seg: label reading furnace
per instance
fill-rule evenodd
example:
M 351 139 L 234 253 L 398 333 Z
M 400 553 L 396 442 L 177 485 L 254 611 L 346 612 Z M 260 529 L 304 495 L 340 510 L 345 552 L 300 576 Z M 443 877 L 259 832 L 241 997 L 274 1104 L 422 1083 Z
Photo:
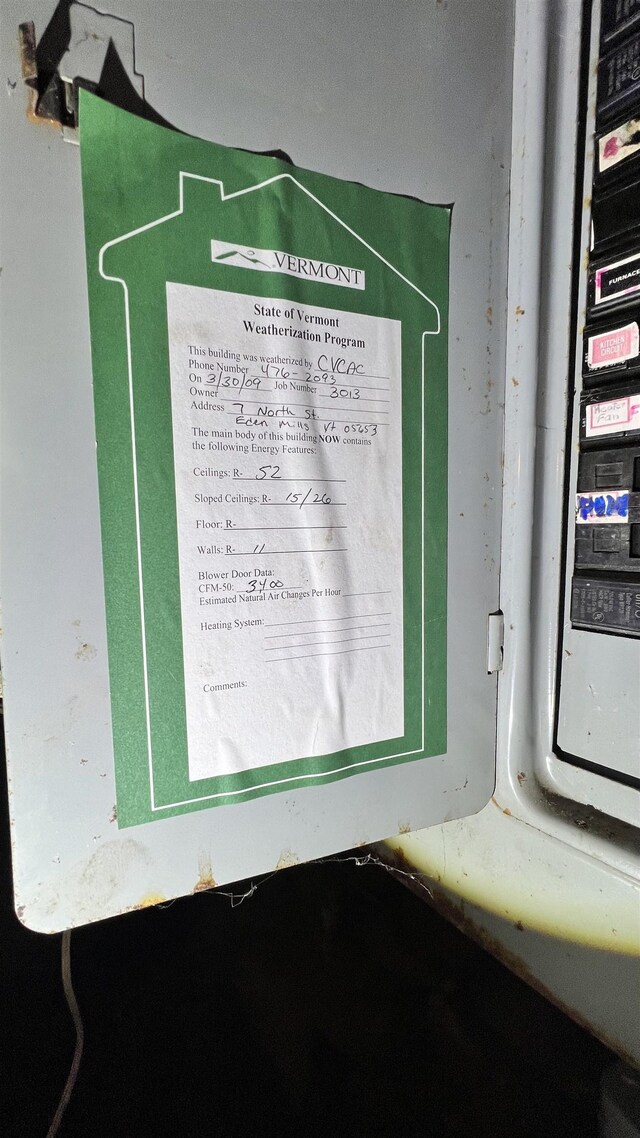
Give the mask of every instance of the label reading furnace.
M 168 282 L 167 291 L 171 391 L 189 770 L 192 779 L 223 775 L 307 756 L 319 755 L 403 735 L 401 325 L 395 320 Z M 286 695 L 287 714 L 273 699 L 274 688 Z
M 640 291 L 640 252 L 626 258 L 597 269 L 595 273 L 595 281 L 594 298 L 596 306 L 627 296 L 634 295 Z

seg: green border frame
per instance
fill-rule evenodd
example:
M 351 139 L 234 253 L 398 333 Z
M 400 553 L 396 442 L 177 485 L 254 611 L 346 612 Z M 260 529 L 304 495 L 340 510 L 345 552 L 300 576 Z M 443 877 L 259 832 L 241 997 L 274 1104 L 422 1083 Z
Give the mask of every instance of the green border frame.
M 126 826 L 174 814 L 334 780 L 446 751 L 446 386 L 449 208 L 429 206 L 182 136 L 138 119 L 82 92 L 81 136 L 105 584 L 119 825 Z M 165 298 L 159 294 L 167 280 L 312 304 L 352 311 L 402 320 L 403 534 L 405 702 L 405 735 L 399 739 L 193 782 L 188 780 Z M 303 233 L 302 255 L 353 264 L 354 237 L 370 281 L 380 271 L 374 289 L 341 297 L 336 287 L 185 258 L 176 273 L 176 251 L 199 248 L 203 235 L 293 251 Z M 273 188 L 277 193 L 259 213 L 259 231 L 246 240 L 247 194 Z M 146 708 L 140 669 L 149 648 L 155 660 L 173 663 L 151 682 Z M 402 274 L 370 241 L 372 220 L 375 234 L 405 253 L 408 265 Z M 178 186 L 178 209 L 161 210 L 151 222 L 153 201 L 130 206 L 150 184 L 154 200 L 175 201 Z M 243 208 L 225 216 L 226 233 L 213 232 L 217 207 L 232 201 Z M 437 332 L 425 330 L 425 299 L 441 313 Z M 145 755 L 144 734 L 152 732 L 158 745 L 158 761 Z M 425 267 L 434 302 L 405 273 L 423 279 Z M 350 224 L 323 203 L 328 197 Z M 412 244 L 422 230 L 426 244 Z M 333 231 L 327 232 L 326 214 L 333 219 Z M 141 239 L 135 247 L 123 248 L 133 238 Z M 284 233 L 281 213 L 290 215 Z M 355 224 L 370 228 L 362 237 Z M 142 221 L 127 230 L 128 219 Z M 333 237 L 330 257 L 325 243 Z

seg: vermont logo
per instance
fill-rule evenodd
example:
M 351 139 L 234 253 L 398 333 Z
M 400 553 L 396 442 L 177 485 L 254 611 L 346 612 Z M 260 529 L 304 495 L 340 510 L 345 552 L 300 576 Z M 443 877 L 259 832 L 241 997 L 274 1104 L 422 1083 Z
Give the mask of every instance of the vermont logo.
M 266 272 L 275 272 L 359 290 L 365 290 L 365 270 L 307 258 L 281 251 L 249 248 L 213 240 L 211 240 L 211 256 L 213 263 Z
M 272 269 L 270 265 L 251 254 L 255 251 L 248 249 L 246 253 L 232 247 L 229 251 L 221 253 L 214 257 L 212 248 L 212 260 L 219 262 L 232 262 L 243 267 L 243 262 L 249 262 L 249 266 L 261 266 L 267 270 Z M 217 243 L 212 242 L 212 246 Z

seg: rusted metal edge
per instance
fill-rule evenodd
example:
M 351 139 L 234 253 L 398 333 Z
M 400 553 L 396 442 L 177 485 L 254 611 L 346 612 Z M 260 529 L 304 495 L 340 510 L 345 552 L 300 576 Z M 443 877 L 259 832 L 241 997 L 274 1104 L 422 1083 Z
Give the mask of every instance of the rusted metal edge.
M 36 110 L 38 97 L 37 83 L 36 40 L 34 23 L 30 21 L 19 25 L 18 34 L 18 41 L 21 75 L 29 94 L 27 110 L 27 116 L 30 121 L 38 122 Z
M 25 83 L 35 89 L 37 84 L 36 39 L 34 21 L 29 21 L 19 25 L 18 33 L 19 37 L 19 53 L 22 79 Z
M 399 869 L 398 879 L 415 894 L 434 908 L 447 920 L 482 948 L 489 952 L 501 963 L 591 1035 L 596 1037 L 632 1067 L 638 1068 L 637 1059 L 628 1053 L 620 1041 L 593 1027 L 589 1020 L 563 1001 L 534 974 L 524 960 L 505 946 L 465 913 L 462 901 L 458 904 L 451 900 L 432 878 L 418 872 L 401 850 L 392 850 L 389 846 L 376 845 L 376 852 L 394 868 Z M 428 883 L 428 890 L 420 879 L 424 878 Z
M 27 109 L 27 117 L 30 122 L 52 126 L 59 130 L 64 126 L 73 125 L 66 120 L 70 117 L 66 114 L 62 82 L 57 74 L 53 75 L 45 89 L 41 92 L 38 71 L 36 36 L 35 24 L 32 20 L 19 24 L 18 33 L 18 44 L 21 75 L 29 94 Z

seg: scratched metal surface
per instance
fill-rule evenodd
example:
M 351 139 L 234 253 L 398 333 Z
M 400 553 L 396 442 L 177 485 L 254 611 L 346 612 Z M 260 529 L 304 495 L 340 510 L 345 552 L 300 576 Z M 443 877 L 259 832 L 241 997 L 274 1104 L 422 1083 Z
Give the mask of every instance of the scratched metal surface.
M 78 151 L 53 127 L 28 121 L 17 51 L 17 24 L 28 16 L 41 34 L 55 9 L 52 0 L 35 0 L 28 6 L 5 0 L 1 12 L 2 115 L 2 525 L 3 661 L 16 904 L 19 916 L 31 929 L 54 931 L 380 838 L 476 812 L 493 790 L 496 684 L 486 673 L 486 615 L 498 605 L 511 83 L 513 14 L 510 0 L 479 4 L 401 0 L 392 9 L 382 0 L 343 4 L 341 0 L 241 0 L 159 5 L 151 0 L 115 0 L 108 10 L 135 24 L 137 70 L 144 75 L 147 100 L 182 130 L 227 144 L 258 149 L 281 147 L 300 165 L 435 202 L 454 202 L 451 269 L 449 579 L 449 744 L 448 755 L 320 787 L 117 831 L 114 790 Z

